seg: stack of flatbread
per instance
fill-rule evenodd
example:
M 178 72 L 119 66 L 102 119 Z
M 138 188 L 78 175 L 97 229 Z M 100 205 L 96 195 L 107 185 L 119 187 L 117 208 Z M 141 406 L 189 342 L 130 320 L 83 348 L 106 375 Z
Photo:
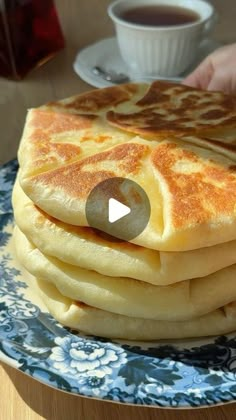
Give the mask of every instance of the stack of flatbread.
M 14 236 L 17 257 L 34 279 L 35 287 L 53 316 L 64 325 L 95 335 L 128 339 L 147 340 L 204 336 L 220 334 L 236 330 L 236 98 L 213 92 L 206 92 L 168 83 L 154 82 L 151 86 L 147 84 L 129 84 L 101 89 L 29 110 L 18 154 L 20 167 L 13 193 L 13 204 L 16 224 Z M 110 241 L 100 232 L 88 226 L 85 209 L 88 196 L 96 184 L 112 177 L 123 177 L 135 181 L 144 189 L 150 201 L 151 213 L 149 223 L 141 234 L 130 242 Z

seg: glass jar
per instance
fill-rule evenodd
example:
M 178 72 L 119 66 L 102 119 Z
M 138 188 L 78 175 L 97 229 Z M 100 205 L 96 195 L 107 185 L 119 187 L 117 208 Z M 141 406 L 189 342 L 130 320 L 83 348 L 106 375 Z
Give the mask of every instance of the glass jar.
M 50 59 L 58 51 L 64 47 L 64 38 L 60 26 L 56 9 L 53 0 L 0 0 L 0 76 L 15 79 L 21 79 L 32 69 L 42 64 Z

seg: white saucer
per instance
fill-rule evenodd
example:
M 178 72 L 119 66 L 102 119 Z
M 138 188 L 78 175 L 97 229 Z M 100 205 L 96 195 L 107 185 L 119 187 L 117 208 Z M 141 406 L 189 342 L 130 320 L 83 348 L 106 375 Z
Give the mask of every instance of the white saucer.
M 99 66 L 108 71 L 113 71 L 126 74 L 132 79 L 132 75 L 130 75 L 126 65 L 121 57 L 116 39 L 115 37 L 103 39 L 79 51 L 73 64 L 73 67 L 75 71 L 84 81 L 93 86 L 99 88 L 113 85 L 112 83 L 105 80 L 101 77 L 93 73 L 92 69 L 95 66 Z M 193 64 L 181 77 L 171 78 L 174 81 L 178 81 L 183 80 L 185 76 L 191 72 L 206 56 L 217 48 L 221 46 L 220 42 L 210 39 L 206 39 L 200 44 L 197 56 L 195 61 Z M 155 79 L 165 79 L 157 75 Z

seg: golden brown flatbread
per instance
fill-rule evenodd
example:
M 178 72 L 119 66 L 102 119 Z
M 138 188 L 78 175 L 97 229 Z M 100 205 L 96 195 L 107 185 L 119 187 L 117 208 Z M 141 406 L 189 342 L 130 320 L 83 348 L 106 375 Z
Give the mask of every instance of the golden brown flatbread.
M 234 152 L 227 147 L 227 153 L 222 152 L 222 145 L 214 142 L 223 140 L 234 147 L 236 128 L 235 120 L 236 116 L 235 99 L 219 93 L 204 92 L 178 85 L 164 84 L 155 81 L 150 87 L 144 84 L 130 84 L 119 87 L 98 90 L 29 111 L 24 132 L 19 151 L 19 159 L 21 168 L 20 183 L 25 192 L 37 206 L 53 217 L 72 225 L 87 226 L 85 207 L 87 198 L 92 189 L 100 182 L 113 177 L 124 177 L 137 182 L 147 192 L 151 205 L 151 219 L 145 231 L 131 242 L 138 245 L 158 250 L 169 251 L 182 251 L 211 246 L 236 239 L 236 174 L 234 158 Z M 180 118 L 180 110 L 184 120 Z M 204 135 L 208 138 L 204 143 Z
M 167 138 L 174 135 L 180 137 L 190 135 L 206 138 L 206 142 L 211 142 L 211 139 L 223 139 L 222 148 L 228 149 L 235 153 L 236 151 L 236 97 L 227 95 L 220 92 L 215 92 L 198 90 L 184 85 L 177 85 L 167 82 L 156 81 L 152 83 L 151 87 L 144 96 L 135 104 L 140 108 L 135 112 L 117 112 L 111 109 L 107 114 L 107 118 L 110 123 L 124 130 L 154 139 L 156 134 L 159 137 Z M 212 143 L 213 146 L 218 143 L 213 140 Z
M 48 215 L 37 207 L 24 193 L 17 180 L 13 190 L 13 206 L 16 223 L 29 240 L 43 253 L 56 258 L 66 263 L 114 277 L 128 277 L 158 285 L 166 285 L 198 277 L 203 277 L 236 263 L 236 241 L 224 243 L 210 247 L 184 252 L 165 252 L 149 249 L 126 242 L 119 242 L 109 241 L 97 230 L 87 227 L 73 226 L 62 222 Z
M 193 319 L 206 314 L 235 300 L 236 296 L 236 286 L 235 282 L 236 270 L 236 264 L 203 278 L 188 280 L 168 286 L 156 286 L 129 278 L 111 277 L 64 263 L 56 259 L 43 254 L 31 243 L 27 239 L 17 227 L 14 233 L 14 238 L 16 245 L 16 255 L 21 264 L 33 275 L 55 285 L 64 296 L 81 301 L 87 304 L 110 312 L 138 318 L 174 321 L 181 321 Z
M 178 339 L 219 335 L 225 334 L 234 331 L 236 327 L 236 302 L 231 303 L 204 316 L 188 321 L 180 322 L 160 321 L 129 317 L 108 312 L 86 305 L 82 302 L 72 300 L 65 297 L 58 291 L 56 287 L 41 279 L 32 278 L 31 282 L 34 284 L 34 288 L 52 315 L 62 324 L 72 328 L 92 335 L 110 338 L 146 341 L 165 339 Z

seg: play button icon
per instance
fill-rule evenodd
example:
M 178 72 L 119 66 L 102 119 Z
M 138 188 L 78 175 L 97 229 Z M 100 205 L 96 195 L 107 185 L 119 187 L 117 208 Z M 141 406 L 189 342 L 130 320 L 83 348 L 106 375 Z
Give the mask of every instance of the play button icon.
M 108 218 L 110 223 L 113 223 L 119 220 L 130 213 L 131 211 L 131 209 L 127 206 L 116 200 L 112 198 L 110 200 L 109 198 L 109 203 Z
M 89 194 L 86 204 L 86 216 L 89 226 L 98 230 L 102 233 L 106 233 L 106 238 L 112 241 L 129 241 L 140 235 L 147 225 L 149 221 L 151 211 L 149 199 L 147 195 L 140 185 L 130 179 L 118 177 L 113 177 L 97 184 Z

